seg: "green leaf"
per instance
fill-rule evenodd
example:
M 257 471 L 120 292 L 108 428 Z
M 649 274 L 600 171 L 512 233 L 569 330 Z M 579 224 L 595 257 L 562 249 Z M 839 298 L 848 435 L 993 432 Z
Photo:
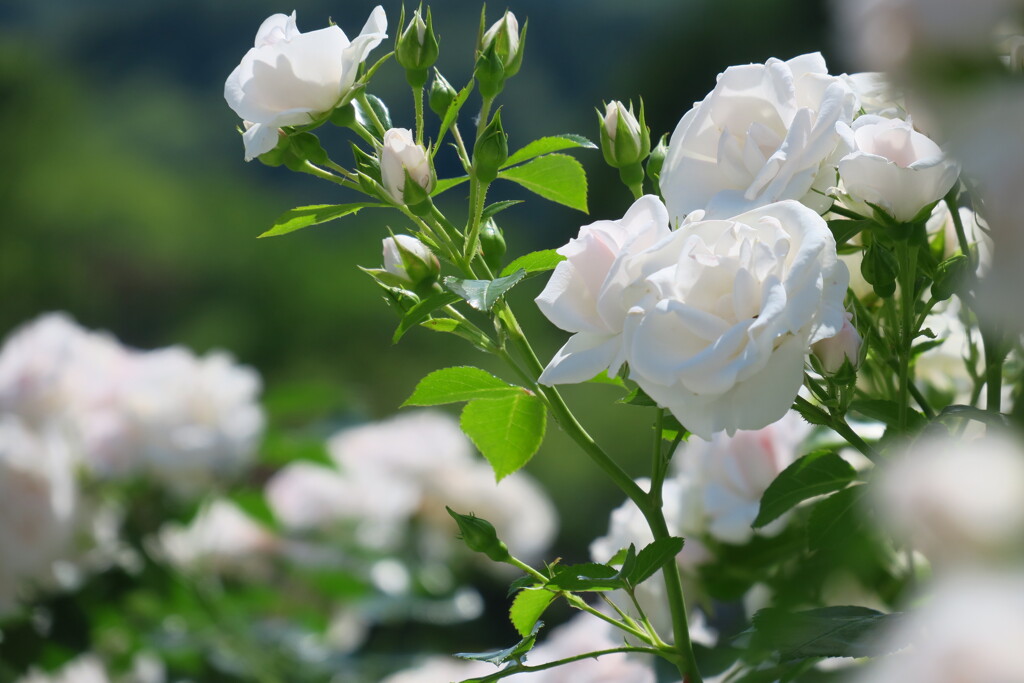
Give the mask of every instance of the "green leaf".
M 460 177 L 442 179 L 438 180 L 430 194 L 433 197 L 439 195 L 444 192 L 469 180 L 469 176 L 462 176 Z
M 620 576 L 620 572 L 607 564 L 591 563 L 564 566 L 553 575 L 548 585 L 553 588 L 569 591 L 603 591 L 619 589 L 625 587 L 625 583 Z
M 843 246 L 851 239 L 862 231 L 870 228 L 875 222 L 869 219 L 855 220 L 847 220 L 838 220 L 828 221 L 828 226 L 832 233 L 836 242 L 837 248 Z
M 463 430 L 490 463 L 498 480 L 520 469 L 535 453 L 543 440 L 546 424 L 546 413 L 544 403 L 534 395 L 522 389 L 499 398 L 473 401 L 467 404 L 462 413 L 460 423 Z
M 485 221 L 500 212 L 506 209 L 523 202 L 523 200 L 503 200 L 489 205 L 482 210 L 481 220 Z
M 471 80 L 458 94 L 449 106 L 442 120 L 438 133 L 437 142 L 433 146 L 431 157 L 435 156 L 437 151 L 441 146 L 441 142 L 450 127 L 456 122 L 458 115 L 473 89 L 475 81 Z
M 444 278 L 444 285 L 447 289 L 467 302 L 472 307 L 481 311 L 489 311 L 498 299 L 526 276 L 526 272 L 523 268 L 509 275 L 492 280 L 474 280 L 462 279 L 450 276 Z
M 564 154 L 548 154 L 521 165 L 501 171 L 498 177 L 514 182 L 544 198 L 587 213 L 587 183 L 585 171 L 582 166 L 576 159 Z
M 876 420 L 890 426 L 898 426 L 900 408 L 898 402 L 878 399 L 863 399 L 853 401 L 850 405 L 850 409 L 857 412 L 870 419 Z M 907 429 L 914 432 L 927 424 L 927 419 L 922 413 L 907 407 Z
M 752 525 L 753 528 L 761 528 L 776 519 L 799 503 L 812 497 L 832 492 L 844 488 L 855 478 L 856 472 L 852 466 L 831 450 L 820 450 L 801 457 L 781 472 L 765 491 L 762 497 L 758 514 Z
M 862 537 L 867 529 L 867 522 L 863 513 L 864 507 L 862 501 L 866 487 L 858 485 L 841 490 L 815 505 L 808 520 L 807 533 L 808 548 L 813 551 L 824 550 L 847 543 L 852 539 Z
M 510 620 L 520 635 L 526 637 L 532 632 L 541 615 L 556 597 L 556 593 L 541 588 L 523 589 L 516 595 L 509 613 Z
M 819 657 L 865 657 L 884 653 L 879 646 L 878 629 L 887 628 L 901 618 L 901 614 L 887 614 L 864 607 L 850 606 L 836 606 L 791 613 L 779 608 L 769 608 L 758 611 L 752 619 L 753 626 L 752 649 L 778 653 L 782 661 Z M 886 651 L 893 651 L 908 644 L 885 641 Z
M 538 584 L 538 580 L 532 576 L 528 575 L 524 575 L 513 581 L 509 586 L 507 597 L 510 597 L 522 589 L 527 588 L 536 587 Z
M 658 407 L 658 404 L 652 399 L 641 389 L 641 388 L 636 387 L 626 396 L 618 400 L 617 403 L 645 407 Z
M 538 631 L 543 627 L 543 622 L 537 621 L 527 636 L 514 645 L 506 649 L 481 653 L 457 653 L 453 656 L 463 659 L 488 662 L 495 665 L 500 665 L 509 661 L 521 661 L 526 654 L 531 650 L 535 643 Z
M 509 384 L 485 371 L 474 367 L 462 366 L 442 369 L 431 372 L 418 383 L 412 395 L 401 406 L 431 406 L 483 398 L 492 399 L 522 395 L 523 389 Z
M 403 316 L 401 321 L 392 338 L 393 343 L 397 343 L 407 331 L 423 321 L 432 313 L 438 309 L 460 300 L 460 296 L 447 292 L 438 292 L 422 300 L 407 311 Z
M 258 237 L 262 238 L 283 235 L 303 228 L 337 219 L 347 215 L 354 214 L 365 208 L 387 207 L 387 204 L 367 202 L 360 203 L 337 205 L 314 205 L 294 208 L 284 213 L 276 220 L 271 228 Z
M 511 155 L 506 161 L 503 168 L 517 164 L 535 157 L 564 149 L 577 148 L 584 148 L 597 149 L 597 145 L 583 136 L 572 134 L 565 134 L 540 138 L 528 144 Z
M 673 560 L 682 550 L 685 539 L 677 537 L 670 537 L 656 540 L 638 552 L 634 565 L 626 578 L 631 585 L 636 586 L 649 578 L 669 562 Z
M 501 272 L 501 276 L 507 276 L 521 269 L 526 271 L 527 275 L 535 274 L 552 270 L 561 262 L 565 260 L 565 257 L 556 253 L 556 250 L 550 249 L 531 252 L 517 258 L 507 265 Z
M 430 318 L 420 323 L 422 327 L 438 332 L 445 332 L 454 334 L 465 339 L 473 344 L 479 349 L 490 352 L 494 349 L 493 345 L 485 336 L 462 321 L 450 318 Z

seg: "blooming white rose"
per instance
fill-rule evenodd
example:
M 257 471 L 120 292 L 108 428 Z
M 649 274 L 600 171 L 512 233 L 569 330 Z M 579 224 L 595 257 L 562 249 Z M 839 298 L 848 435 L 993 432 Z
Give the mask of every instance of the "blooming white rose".
M 926 207 L 941 199 L 953 186 L 959 175 L 959 166 L 945 155 L 939 146 L 926 136 L 914 130 L 912 122 L 871 115 L 865 115 L 858 118 L 851 127 L 843 125 L 839 128 L 855 150 L 840 160 L 838 168 L 842 184 L 844 204 L 863 215 L 870 217 L 873 213 L 868 203 L 878 206 L 897 221 L 910 222 Z
M 371 13 L 359 36 L 350 41 L 342 29 L 335 25 L 303 34 L 296 27 L 296 15 L 275 14 L 265 20 L 258 30 L 254 45 L 228 77 L 225 84 L 225 98 L 229 106 L 245 121 L 251 123 L 243 135 L 247 161 L 273 149 L 277 142 L 279 127 L 309 123 L 314 116 L 331 110 L 343 102 L 353 86 L 359 65 L 386 36 L 387 22 L 383 7 L 377 6 Z
M 879 469 L 873 490 L 877 510 L 882 521 L 897 535 L 928 556 L 933 563 L 958 565 L 1015 548 L 1024 536 L 1024 509 L 1020 504 L 1024 497 L 1024 450 L 1019 443 L 1007 437 L 991 433 L 981 439 L 921 439 L 907 450 L 887 460 Z
M 846 267 L 837 258 L 834 239 L 824 220 L 810 208 L 791 200 L 768 205 L 728 220 L 707 220 L 690 223 L 647 250 L 620 261 L 611 276 L 628 284 L 626 291 L 632 303 L 623 329 L 623 356 L 629 363 L 630 375 L 651 398 L 670 410 L 693 433 L 708 440 L 715 431 L 760 428 L 780 419 L 790 407 L 803 381 L 804 360 L 812 343 L 839 333 L 844 321 L 843 301 L 849 277 Z
M 277 549 L 279 541 L 270 531 L 243 512 L 236 504 L 224 499 L 216 499 L 206 505 L 187 526 L 174 523 L 165 524 L 159 531 L 157 544 L 160 552 L 175 566 L 183 570 L 212 569 L 220 571 L 247 571 L 259 565 L 254 561 L 268 556 Z
M 407 171 L 410 178 L 428 193 L 433 189 L 434 183 L 433 169 L 426 151 L 422 146 L 416 143 L 411 130 L 400 128 L 390 128 L 383 137 L 383 146 L 379 160 L 383 186 L 389 195 L 397 204 L 405 205 L 404 192 Z
M 684 115 L 672 135 L 659 182 L 673 221 L 680 221 L 693 210 L 706 209 L 705 218 L 725 218 L 784 199 L 797 199 L 821 213 L 832 204 L 824 192 L 835 183 L 835 161 L 845 150 L 835 124 L 852 120 L 856 96 L 841 79 L 829 75 L 821 54 L 805 54 L 785 62 L 773 58 L 763 65 L 732 66 L 720 75 L 713 91 Z
M 1024 579 L 1019 573 L 968 572 L 947 577 L 934 586 L 930 600 L 908 612 L 883 636 L 881 651 L 898 651 L 865 663 L 852 683 L 907 683 L 911 682 L 946 683 L 1010 683 L 1024 680 Z
M 637 200 L 619 221 L 600 221 L 581 227 L 578 237 L 556 251 L 567 259 L 557 265 L 548 283 L 536 300 L 541 312 L 555 325 L 574 334 L 546 367 L 539 380 L 545 384 L 575 383 L 587 380 L 605 370 L 614 375 L 623 362 L 621 335 L 628 305 L 623 293 L 629 283 L 615 265 L 621 260 L 649 247 L 670 234 L 666 209 L 658 198 L 648 195 Z
M 59 431 L 48 428 L 36 433 L 13 415 L 0 417 L 0 559 L 0 615 L 10 611 L 30 586 L 54 583 L 54 562 L 67 559 L 73 555 L 79 497 L 74 478 L 73 462 L 68 445 Z

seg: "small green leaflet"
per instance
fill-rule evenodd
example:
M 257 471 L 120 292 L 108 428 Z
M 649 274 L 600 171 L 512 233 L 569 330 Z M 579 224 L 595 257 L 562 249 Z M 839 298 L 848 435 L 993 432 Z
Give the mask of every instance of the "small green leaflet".
M 563 566 L 553 576 L 548 584 L 551 588 L 575 592 L 604 591 L 624 588 L 625 584 L 618 570 L 606 564 L 590 563 Z
M 465 103 L 473 89 L 475 81 L 471 80 L 458 94 L 449 106 L 445 114 L 438 131 L 437 143 L 434 144 L 431 156 L 433 157 L 441 146 L 444 136 L 448 130 L 455 122 L 462 107 Z
M 524 164 L 500 171 L 498 177 L 514 182 L 544 198 L 587 213 L 587 181 L 585 172 L 582 166 L 576 159 L 564 154 L 549 154 L 534 159 Z
M 528 144 L 511 155 L 506 161 L 502 168 L 506 168 L 544 154 L 572 148 L 581 148 L 596 149 L 597 145 L 585 137 L 574 134 L 565 134 L 540 138 Z
M 669 537 L 656 540 L 639 551 L 626 579 L 631 585 L 636 586 L 652 576 L 681 552 L 684 545 L 684 539 L 677 537 Z
M 807 533 L 807 545 L 809 550 L 815 551 L 824 550 L 851 543 L 854 538 L 862 537 L 867 530 L 867 521 L 865 517 L 865 506 L 862 501 L 866 488 L 860 484 L 842 490 L 828 497 L 815 505 L 808 520 Z
M 371 208 L 386 207 L 386 204 L 369 202 L 339 205 L 314 205 L 294 208 L 286 212 L 279 217 L 271 228 L 258 236 L 262 238 L 283 235 L 303 228 L 337 219 L 347 215 L 354 214 L 365 208 Z
M 460 420 L 460 426 L 490 463 L 498 481 L 524 466 L 537 451 L 543 439 L 546 427 L 546 409 L 544 403 L 534 395 L 520 389 L 516 393 L 499 398 L 472 401 L 464 407 Z
M 481 653 L 457 653 L 453 656 L 463 659 L 488 662 L 497 666 L 509 661 L 520 662 L 525 655 L 531 650 L 535 643 L 538 631 L 543 627 L 543 622 L 537 620 L 529 634 L 516 644 L 506 649 Z M 486 680 L 490 677 L 485 677 L 473 680 Z M 472 681 L 467 681 L 463 683 L 472 683 Z
M 430 194 L 433 197 L 437 196 L 444 192 L 469 180 L 469 176 L 461 176 L 454 178 L 449 178 L 438 180 Z
M 515 387 L 483 370 L 473 367 L 462 366 L 442 369 L 431 372 L 419 382 L 412 395 L 401 406 L 432 406 L 484 398 L 493 399 L 522 394 L 524 390 L 520 387 Z
M 505 267 L 500 274 L 502 277 L 510 275 L 521 269 L 528 275 L 549 271 L 555 268 L 557 264 L 565 260 L 565 257 L 557 253 L 556 250 L 551 249 L 532 252 L 519 257 L 514 260 Z
M 766 490 L 761 499 L 759 512 L 752 525 L 753 528 L 760 528 L 773 521 L 799 503 L 812 497 L 832 492 L 843 488 L 855 479 L 856 472 L 852 466 L 831 450 L 818 450 L 798 459 L 780 473 Z
M 485 207 L 481 215 L 481 220 L 485 221 L 500 212 L 517 204 L 523 203 L 523 200 L 505 200 L 496 202 Z
M 393 343 L 397 343 L 408 330 L 427 319 L 430 314 L 440 308 L 459 300 L 460 296 L 447 292 L 439 292 L 429 296 L 415 305 L 404 314 L 402 319 L 392 338 Z
M 510 609 L 509 616 L 513 625 L 521 636 L 526 637 L 532 632 L 540 617 L 555 598 L 557 594 L 542 588 L 529 588 L 521 591 L 517 594 Z
M 464 300 L 472 307 L 481 311 L 489 311 L 497 300 L 526 276 L 526 270 L 522 269 L 507 276 L 491 280 L 474 280 L 462 279 L 450 276 L 444 278 L 444 287 Z

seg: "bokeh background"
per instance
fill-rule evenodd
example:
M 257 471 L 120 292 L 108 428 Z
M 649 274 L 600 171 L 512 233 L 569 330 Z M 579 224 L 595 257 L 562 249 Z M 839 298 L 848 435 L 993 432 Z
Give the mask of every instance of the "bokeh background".
M 271 431 L 264 458 L 273 464 L 273 435 L 282 430 L 318 439 L 345 425 L 392 415 L 426 371 L 455 364 L 474 364 L 502 373 L 490 359 L 444 336 L 417 329 L 395 347 L 390 340 L 397 320 L 370 279 L 355 266 L 377 267 L 385 229 L 405 230 L 397 215 L 366 213 L 283 237 L 256 239 L 279 214 L 296 205 L 353 201 L 344 189 L 284 169 L 243 162 L 237 118 L 222 99 L 224 79 L 251 45 L 256 29 L 269 14 L 297 10 L 300 30 L 320 29 L 331 17 L 352 35 L 359 31 L 375 1 L 221 2 L 206 0 L 90 0 L 46 0 L 0 5 L 0 119 L 3 177 L 0 187 L 0 333 L 45 311 L 65 310 L 88 328 L 109 330 L 126 343 L 146 349 L 180 342 L 200 352 L 222 347 L 262 373 Z M 715 75 L 728 66 L 821 50 L 835 74 L 847 69 L 834 49 L 826 4 L 818 0 L 512 0 L 506 5 L 530 26 L 522 72 L 508 83 L 499 103 L 513 150 L 545 134 L 575 132 L 597 140 L 596 107 L 611 99 L 643 98 L 653 138 L 671 130 L 682 114 L 713 87 Z M 551 428 L 542 449 L 526 468 L 557 494 L 562 533 L 554 548 L 569 561 L 583 561 L 589 541 L 603 532 L 620 495 L 556 428 Z M 524 195 L 513 186 L 495 186 L 490 197 L 531 199 L 500 215 L 511 255 L 560 246 L 592 219 L 620 217 L 631 197 L 595 150 L 579 151 L 590 181 L 589 216 Z M 613 407 L 614 389 L 590 386 L 565 391 L 589 428 L 631 472 L 641 475 L 647 467 L 647 414 Z M 442 48 L 438 67 L 459 88 L 470 77 L 480 4 L 443 0 L 431 5 Z M 541 356 L 548 358 L 566 337 L 537 314 L 530 302 L 544 284 L 538 277 L 514 289 L 513 300 Z M 400 70 L 392 61 L 378 73 L 371 91 L 389 104 L 395 125 L 412 127 L 412 101 Z M 454 154 L 440 153 L 439 176 L 456 174 Z M 396 35 L 400 4 L 386 0 L 390 35 Z M 324 135 L 325 145 L 343 159 L 343 135 Z M 461 187 L 447 194 L 454 216 L 461 216 Z M 488 23 L 506 6 L 490 5 Z M 438 123 L 428 110 L 428 134 Z

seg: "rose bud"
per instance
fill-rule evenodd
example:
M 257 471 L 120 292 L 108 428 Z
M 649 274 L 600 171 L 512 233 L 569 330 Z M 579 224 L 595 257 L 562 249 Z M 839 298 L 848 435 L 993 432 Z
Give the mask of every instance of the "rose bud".
M 843 325 L 839 332 L 834 336 L 820 340 L 812 345 L 812 351 L 819 360 L 824 372 L 831 375 L 837 373 L 848 360 L 854 369 L 859 366 L 862 339 L 851 321 L 852 313 L 846 312 Z
M 410 130 L 399 128 L 392 128 L 385 133 L 380 158 L 380 167 L 382 184 L 392 200 L 399 204 L 412 206 L 426 200 L 435 183 L 435 178 L 429 156 L 424 148 L 416 143 Z M 407 179 L 411 179 L 413 183 L 406 183 Z
M 414 286 L 429 285 L 436 280 L 440 271 L 440 265 L 437 258 L 426 245 L 414 237 L 407 235 L 397 235 L 383 239 L 383 270 L 403 282 Z
M 425 84 L 427 76 L 427 70 L 436 62 L 439 52 L 437 40 L 432 28 L 432 19 L 431 12 L 428 6 L 425 22 L 418 8 L 414 13 L 411 20 L 396 42 L 395 55 L 396 60 L 406 71 L 407 80 L 412 87 L 421 88 Z M 404 23 L 404 7 L 403 16 L 399 23 Z

